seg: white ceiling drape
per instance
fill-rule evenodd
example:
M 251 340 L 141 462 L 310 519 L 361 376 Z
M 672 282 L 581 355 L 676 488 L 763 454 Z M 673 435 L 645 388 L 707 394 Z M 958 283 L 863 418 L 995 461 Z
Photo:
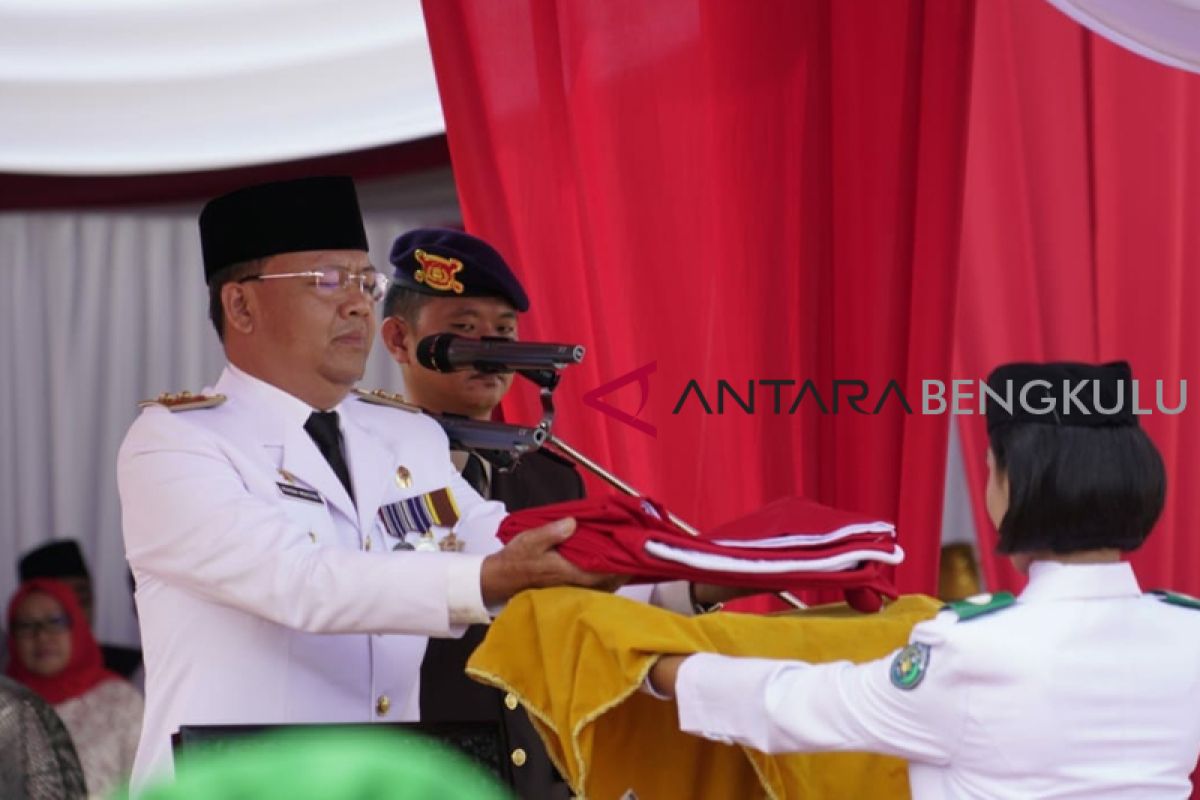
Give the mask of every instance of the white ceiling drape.
M 51 174 L 116 175 L 208 170 L 319 156 L 411 140 L 445 131 L 419 0 L 0 0 L 0 171 Z
M 1169 66 L 1200 73 L 1200 0 L 1047 0 L 1055 7 L 1085 27 L 1117 44 L 1142 56 Z
M 209 170 L 321 156 L 411 140 L 444 132 L 420 0 L 0 0 L 0 171 L 41 174 L 127 175 Z M 1200 0 L 1046 0 L 1079 23 L 1126 48 L 1167 65 L 1200 73 Z

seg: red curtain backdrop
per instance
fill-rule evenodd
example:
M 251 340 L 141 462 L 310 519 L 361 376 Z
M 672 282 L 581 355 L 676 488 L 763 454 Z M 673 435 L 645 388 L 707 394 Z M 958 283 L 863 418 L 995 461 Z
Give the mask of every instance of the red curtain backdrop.
M 824 502 L 897 520 L 909 557 L 896 576 L 902 591 L 935 591 L 948 419 L 906 414 L 894 393 L 871 415 L 892 380 L 919 411 L 920 379 L 949 376 L 974 3 L 961 0 L 907 0 L 723 3 L 689 0 L 574 2 L 433 0 L 425 10 L 466 228 L 494 243 L 517 266 L 534 304 L 522 325 L 523 338 L 585 343 L 586 363 L 569 370 L 558 393 L 558 434 L 701 527 L 735 517 L 781 495 L 805 494 Z M 642 423 L 634 427 L 583 402 L 585 393 L 645 366 L 646 404 L 635 380 L 603 398 Z M 855 413 L 844 386 L 834 414 L 834 379 L 865 381 L 870 394 Z M 724 379 L 748 403 L 748 382 L 756 382 L 753 415 L 727 395 L 719 411 L 717 380 Z M 507 418 L 536 419 L 528 392 L 506 408 Z M 805 380 L 811 380 L 828 412 L 823 413 L 811 392 L 789 413 Z M 710 415 L 693 391 L 673 414 L 693 378 L 712 410 Z
M 1200 295 L 1200 276 L 1194 268 L 1200 256 L 1200 146 L 1200 77 L 1150 62 L 1089 33 L 1040 0 L 980 3 L 976 29 L 954 371 L 963 377 L 980 378 L 997 362 L 1020 359 L 1129 360 L 1142 383 L 1141 406 L 1155 406 L 1154 379 L 1166 380 L 1165 405 L 1178 405 L 1178 380 L 1195 378 L 1200 368 L 1200 343 L 1186 324 Z M 1169 477 L 1166 513 L 1145 547 L 1131 558 L 1144 588 L 1165 587 L 1200 595 L 1200 496 L 1192 488 L 1200 478 L 1200 440 L 1200 410 L 1190 397 L 1187 409 L 1180 416 L 1149 415 L 1141 421 L 1164 455 Z M 962 418 L 964 453 L 973 490 L 985 577 L 992 588 L 1018 588 L 1024 583 L 1005 559 L 992 555 L 996 534 L 983 512 L 986 436 L 979 418 Z

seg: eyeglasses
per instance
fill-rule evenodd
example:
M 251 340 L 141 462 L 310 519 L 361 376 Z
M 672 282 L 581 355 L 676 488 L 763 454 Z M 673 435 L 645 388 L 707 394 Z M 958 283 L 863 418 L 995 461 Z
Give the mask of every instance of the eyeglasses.
M 296 278 L 308 278 L 319 291 L 330 295 L 349 289 L 354 283 L 365 294 L 376 302 L 383 298 L 392 282 L 390 278 L 371 267 L 359 272 L 352 272 L 344 267 L 331 266 L 308 271 L 288 273 L 252 275 L 241 279 L 237 283 Z
M 33 639 L 42 631 L 53 634 L 65 632 L 71 629 L 71 622 L 69 617 L 65 615 L 57 615 L 41 620 L 27 621 L 19 620 L 13 621 L 12 632 L 15 638 Z

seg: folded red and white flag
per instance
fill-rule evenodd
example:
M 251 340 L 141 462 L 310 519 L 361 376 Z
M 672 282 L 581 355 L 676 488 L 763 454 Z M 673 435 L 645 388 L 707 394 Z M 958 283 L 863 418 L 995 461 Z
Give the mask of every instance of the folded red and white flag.
M 895 526 L 877 519 L 823 506 L 800 497 L 778 500 L 753 513 L 720 526 L 696 538 L 669 522 L 668 514 L 660 504 L 646 498 L 608 496 L 528 509 L 507 516 L 497 534 L 506 543 L 520 532 L 567 516 L 577 519 L 576 533 L 558 548 L 563 557 L 585 570 L 627 575 L 633 583 L 656 582 L 679 579 L 770 591 L 841 587 L 854 607 L 872 611 L 880 608 L 880 596 L 896 597 L 895 591 L 881 569 L 901 562 L 905 554 L 896 542 Z

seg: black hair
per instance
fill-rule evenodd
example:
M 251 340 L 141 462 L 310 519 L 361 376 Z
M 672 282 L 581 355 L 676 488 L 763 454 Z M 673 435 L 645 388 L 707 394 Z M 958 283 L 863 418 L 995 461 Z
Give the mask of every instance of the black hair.
M 434 296 L 413 290 L 398 283 L 393 283 L 389 288 L 384 298 L 382 310 L 382 318 L 397 316 L 403 319 L 411 325 L 415 325 L 420 311 L 427 303 L 434 299 Z
M 209 316 L 216 330 L 219 339 L 224 342 L 225 315 L 221 295 L 224 286 L 255 274 L 261 270 L 264 259 L 253 259 L 226 266 L 214 274 L 209 281 Z
M 1141 428 L 1133 425 L 1092 428 L 1021 423 L 1000 426 L 989 434 L 996 468 L 1007 475 L 1010 504 L 999 526 L 999 553 L 1013 553 L 1047 550 L 1057 554 L 1112 548 L 1128 552 L 1140 547 L 1162 512 L 1167 480 L 1163 463 L 1157 448 Z

